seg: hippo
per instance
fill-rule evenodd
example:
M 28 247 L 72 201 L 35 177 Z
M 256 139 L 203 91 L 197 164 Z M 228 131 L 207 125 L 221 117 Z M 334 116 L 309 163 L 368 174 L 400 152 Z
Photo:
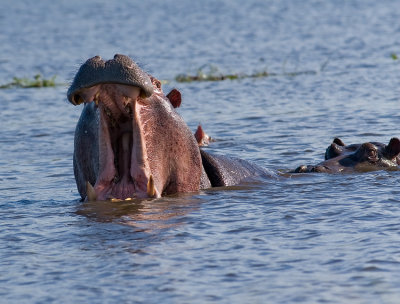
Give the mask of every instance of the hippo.
M 247 161 L 220 155 L 213 155 L 201 149 L 190 129 L 175 109 L 181 105 L 181 93 L 175 88 L 168 95 L 164 94 L 159 80 L 144 71 L 128 56 L 116 54 L 113 59 L 105 61 L 99 56 L 88 59 L 78 70 L 67 93 L 68 100 L 74 105 L 84 104 L 75 132 L 74 141 L 73 166 L 77 187 L 82 200 L 94 201 L 111 200 L 129 200 L 137 198 L 155 198 L 180 192 L 194 192 L 211 187 L 236 185 L 248 177 L 264 174 L 263 169 Z
M 331 173 L 343 172 L 366 171 L 385 169 L 399 169 L 400 161 L 399 155 L 400 153 L 400 140 L 397 138 L 392 138 L 387 145 L 379 142 L 369 142 L 358 144 L 345 145 L 340 138 L 335 138 L 330 146 L 326 149 L 325 156 L 325 160 L 315 166 L 307 165 L 309 166 L 302 165 L 290 173 L 322 172 Z

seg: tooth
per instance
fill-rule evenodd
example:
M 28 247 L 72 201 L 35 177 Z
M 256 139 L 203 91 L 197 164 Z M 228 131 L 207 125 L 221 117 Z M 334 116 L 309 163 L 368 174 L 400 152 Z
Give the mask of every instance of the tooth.
M 125 111 L 129 114 L 131 114 L 132 110 L 131 112 L 131 108 L 129 104 L 126 104 L 124 107 Z
M 90 183 L 90 182 L 87 181 L 86 184 L 86 189 L 87 197 L 88 201 L 95 201 L 97 200 L 97 196 L 95 191 L 93 187 Z
M 99 92 L 97 93 L 96 94 L 94 98 L 94 101 L 97 107 L 99 103 Z
M 150 175 L 147 185 L 147 193 L 149 197 L 155 197 L 156 195 L 155 187 L 154 185 L 154 181 L 152 175 Z
M 105 107 L 105 112 L 107 116 L 111 118 L 112 114 L 109 108 Z
M 131 114 L 132 111 L 131 110 L 130 103 L 131 99 L 129 97 L 125 96 L 123 96 L 124 101 L 123 104 L 125 111 L 129 114 Z
M 121 199 L 115 198 L 111 198 L 111 202 L 121 202 Z
M 129 197 L 124 200 L 126 201 L 132 201 L 133 199 L 134 198 Z

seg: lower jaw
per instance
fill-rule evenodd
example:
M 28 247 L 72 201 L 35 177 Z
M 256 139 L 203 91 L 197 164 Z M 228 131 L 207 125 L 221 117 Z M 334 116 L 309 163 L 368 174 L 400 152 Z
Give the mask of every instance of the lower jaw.
M 138 198 L 144 198 L 148 197 L 147 192 L 141 190 L 133 183 L 121 183 L 123 182 L 115 183 L 111 182 L 111 184 L 103 186 L 97 185 L 94 187 L 96 192 L 97 200 L 101 201 L 104 200 L 130 200 Z

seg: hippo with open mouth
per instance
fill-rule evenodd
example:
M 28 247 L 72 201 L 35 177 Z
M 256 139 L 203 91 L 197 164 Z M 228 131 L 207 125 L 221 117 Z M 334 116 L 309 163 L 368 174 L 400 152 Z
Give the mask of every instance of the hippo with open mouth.
M 295 169 L 292 173 L 321 172 L 331 173 L 342 172 L 367 171 L 386 169 L 399 169 L 400 161 L 400 140 L 397 138 L 392 138 L 387 145 L 379 142 L 368 142 L 360 144 L 345 145 L 341 139 L 335 138 L 330 146 L 326 149 L 325 156 L 325 160 L 315 166 L 308 165 L 308 166 L 303 165 Z
M 125 199 L 155 197 L 181 192 L 191 192 L 215 186 L 228 186 L 236 184 L 248 177 L 264 173 L 263 169 L 243 160 L 210 154 L 200 149 L 196 139 L 175 109 L 180 103 L 180 93 L 175 89 L 165 96 L 162 90 L 160 81 L 145 72 L 129 57 L 116 54 L 112 60 L 104 61 L 98 56 L 89 59 L 80 67 L 67 93 L 68 100 L 75 105 L 85 103 L 75 131 L 73 163 L 77 187 L 82 199 L 92 200 Z

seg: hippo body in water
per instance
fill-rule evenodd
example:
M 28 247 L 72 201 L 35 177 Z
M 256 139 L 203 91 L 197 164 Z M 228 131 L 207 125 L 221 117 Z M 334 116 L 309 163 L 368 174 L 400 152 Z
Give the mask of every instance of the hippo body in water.
M 331 173 L 344 172 L 365 171 L 369 171 L 387 169 L 399 169 L 400 161 L 399 155 L 400 151 L 400 140 L 397 138 L 392 138 L 388 144 L 389 145 L 377 142 L 370 142 L 359 144 L 346 145 L 339 138 L 335 138 L 330 146 L 326 149 L 325 156 L 325 160 L 315 166 L 308 165 L 308 166 L 303 165 L 295 169 L 292 173 L 321 172 Z
M 236 184 L 248 177 L 264 173 L 262 169 L 246 161 L 210 154 L 200 150 L 195 138 L 186 124 L 174 108 L 180 105 L 180 92 L 174 89 L 166 97 L 161 88 L 161 83 L 155 78 L 142 71 L 129 57 L 122 55 L 115 55 L 113 60 L 104 61 L 98 56 L 89 59 L 80 67 L 68 92 L 68 100 L 75 105 L 85 103 L 75 131 L 73 162 L 77 187 L 82 199 L 98 200 L 158 197 L 179 192 L 191 192 L 215 186 L 228 186 Z

